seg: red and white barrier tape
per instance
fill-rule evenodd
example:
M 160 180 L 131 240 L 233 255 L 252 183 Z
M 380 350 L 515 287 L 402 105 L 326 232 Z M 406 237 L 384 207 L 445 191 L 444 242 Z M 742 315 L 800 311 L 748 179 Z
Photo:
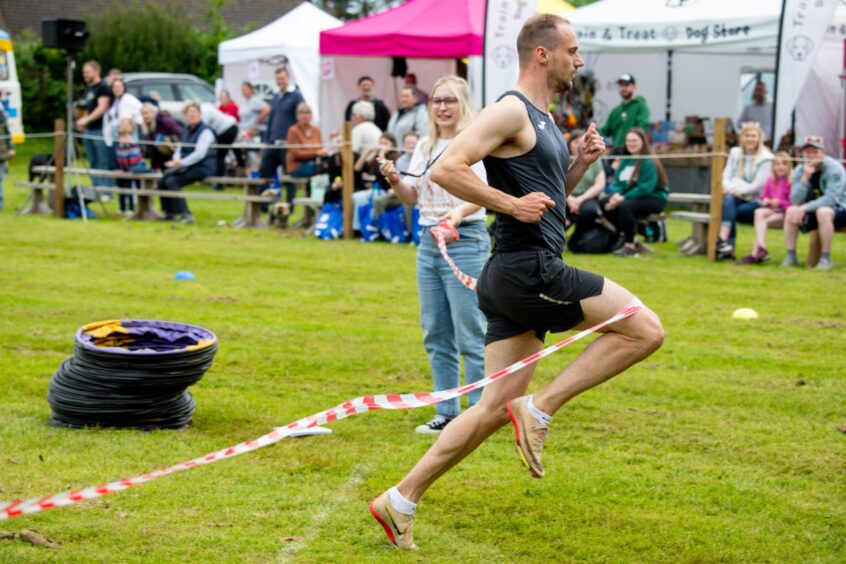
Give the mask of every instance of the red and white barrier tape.
M 455 227 L 447 223 L 440 223 L 429 230 L 436 241 L 439 251 L 458 279 L 463 284 L 472 291 L 477 291 L 478 280 L 462 272 L 455 264 L 447 252 L 446 247 L 448 243 L 447 238 L 451 242 L 459 239 L 459 233 Z
M 424 407 L 455 398 L 488 385 L 520 370 L 586 336 L 632 315 L 641 308 L 637 304 L 620 311 L 609 319 L 542 350 L 474 383 L 445 391 L 402 394 L 388 394 L 357 397 L 331 408 L 298 420 L 255 439 L 172 466 L 130 478 L 59 494 L 4 503 L 0 503 L 0 521 L 74 504 L 124 490 L 168 475 L 226 459 L 271 445 L 300 431 L 336 421 L 362 413 L 385 409 L 394 410 Z M 433 233 L 444 256 L 458 277 L 467 287 L 475 290 L 476 280 L 460 272 L 448 256 L 443 232 L 432 229 Z

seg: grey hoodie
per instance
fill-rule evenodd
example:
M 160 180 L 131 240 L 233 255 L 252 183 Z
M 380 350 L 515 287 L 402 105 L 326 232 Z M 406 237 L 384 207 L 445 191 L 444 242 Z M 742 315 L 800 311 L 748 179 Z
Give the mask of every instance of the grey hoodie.
M 792 205 L 800 205 L 805 204 L 808 212 L 812 212 L 821 207 L 838 207 L 846 209 L 846 170 L 838 161 L 828 156 L 824 156 L 823 161 L 822 175 L 820 181 L 820 188 L 823 195 L 815 200 L 805 203 L 808 192 L 811 187 L 810 183 L 803 184 L 801 180 L 805 164 L 798 165 L 794 170 L 790 196 Z

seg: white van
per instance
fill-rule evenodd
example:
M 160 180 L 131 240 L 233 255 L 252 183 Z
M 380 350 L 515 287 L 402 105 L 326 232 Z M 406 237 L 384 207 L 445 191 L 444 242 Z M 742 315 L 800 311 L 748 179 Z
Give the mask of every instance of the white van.
M 12 43 L 10 35 L 4 31 L 0 29 L 0 102 L 2 109 L 8 117 L 8 124 L 15 144 L 20 144 L 25 140 L 22 122 L 22 112 L 20 84 L 18 80 Z

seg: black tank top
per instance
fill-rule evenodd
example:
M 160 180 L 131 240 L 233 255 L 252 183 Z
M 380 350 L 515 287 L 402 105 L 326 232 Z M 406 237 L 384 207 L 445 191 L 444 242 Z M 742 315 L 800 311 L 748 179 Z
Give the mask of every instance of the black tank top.
M 489 185 L 518 198 L 533 192 L 543 192 L 555 202 L 555 207 L 547 210 L 540 222 L 536 224 L 524 223 L 507 214 L 497 213 L 494 253 L 531 249 L 546 249 L 560 256 L 565 245 L 566 179 L 570 156 L 560 132 L 550 116 L 536 107 L 519 91 L 507 91 L 497 101 L 509 95 L 516 96 L 525 104 L 529 117 L 535 128 L 536 138 L 535 146 L 525 154 L 509 158 L 486 156 L 483 160 Z

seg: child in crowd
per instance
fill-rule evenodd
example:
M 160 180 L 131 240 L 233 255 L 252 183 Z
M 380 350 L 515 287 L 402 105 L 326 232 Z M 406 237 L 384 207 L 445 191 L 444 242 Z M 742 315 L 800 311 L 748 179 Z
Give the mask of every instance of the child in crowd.
M 745 265 L 762 263 L 770 258 L 766 248 L 766 234 L 768 227 L 782 227 L 784 222 L 785 211 L 790 205 L 790 197 L 792 170 L 791 156 L 785 152 L 778 152 L 772 162 L 772 175 L 767 179 L 760 197 L 760 206 L 754 213 L 755 242 L 751 254 L 745 256 L 736 264 Z
M 15 153 L 7 118 L 5 113 L 0 107 L 0 211 L 3 211 L 3 179 L 7 173 L 7 160 L 13 157 Z
M 118 167 L 121 171 L 137 173 L 153 172 L 147 167 L 142 150 L 137 141 L 135 122 L 128 117 L 120 121 L 118 129 L 118 142 L 116 150 L 116 159 Z M 120 208 L 122 213 L 127 214 L 134 210 L 134 201 L 132 196 L 120 194 Z M 124 188 L 131 188 L 135 186 L 135 181 L 121 178 L 118 182 L 118 186 Z

